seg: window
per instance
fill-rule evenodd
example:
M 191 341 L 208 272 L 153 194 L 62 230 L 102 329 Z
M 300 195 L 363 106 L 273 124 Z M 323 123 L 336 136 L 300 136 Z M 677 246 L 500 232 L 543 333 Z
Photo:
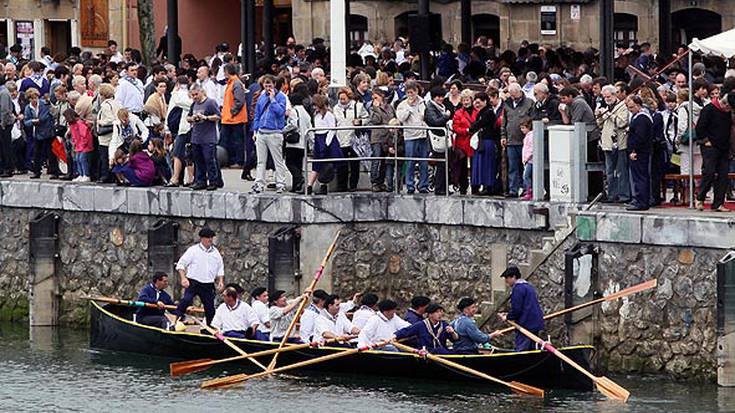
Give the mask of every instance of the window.
M 359 15 L 355 15 L 351 14 L 349 20 L 349 35 L 350 43 L 355 47 L 360 47 L 367 38 L 368 26 L 368 21 L 367 17 Z
M 614 13 L 614 22 L 613 26 L 614 32 L 614 38 L 616 46 L 629 47 L 637 43 L 637 35 L 638 25 L 637 16 L 625 13 Z

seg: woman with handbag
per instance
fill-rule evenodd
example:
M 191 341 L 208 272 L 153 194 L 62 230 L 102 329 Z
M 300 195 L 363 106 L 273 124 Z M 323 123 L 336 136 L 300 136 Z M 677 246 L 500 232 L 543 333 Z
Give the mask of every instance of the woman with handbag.
M 468 89 L 464 89 L 460 94 L 461 100 L 460 106 L 455 112 L 453 119 L 453 130 L 455 133 L 455 138 L 452 149 L 450 153 L 450 179 L 453 186 L 459 190 L 460 194 L 465 195 L 469 186 L 469 164 L 470 160 L 474 154 L 474 151 L 470 145 L 470 137 L 471 139 L 470 127 L 475 121 L 478 113 L 473 106 L 474 92 Z
M 429 135 L 434 142 L 433 134 L 439 142 L 438 149 L 432 144 L 431 157 L 444 159 L 444 151 L 446 151 L 446 141 L 450 138 L 446 135 L 448 134 L 447 125 L 451 118 L 451 112 L 444 105 L 446 91 L 441 87 L 437 86 L 430 90 L 430 94 L 431 98 L 427 104 L 424 116 L 424 119 L 428 127 L 436 127 L 445 129 L 443 130 L 430 130 Z M 447 185 L 445 181 L 446 171 L 445 172 L 446 165 L 441 161 L 437 163 L 435 171 L 435 194 L 440 195 L 445 195 L 447 190 Z M 440 148 L 445 150 L 440 152 Z
M 51 113 L 50 106 L 44 99 L 40 99 L 40 92 L 36 88 L 31 88 L 25 91 L 25 96 L 28 103 L 24 111 L 24 126 L 31 131 L 31 136 L 35 144 L 35 149 L 33 157 L 33 174 L 30 179 L 36 179 L 40 178 L 42 165 L 45 161 L 47 165 L 47 172 L 52 179 L 57 178 L 59 174 L 58 167 L 51 149 L 52 143 L 54 136 L 54 119 Z
M 499 139 L 496 114 L 489 102 L 489 98 L 487 94 L 483 92 L 475 93 L 473 102 L 474 108 L 478 112 L 476 119 L 469 128 L 469 133 L 473 135 L 477 133 L 477 147 L 472 158 L 471 181 L 473 194 L 478 195 L 490 195 L 496 179 L 496 154 L 497 148 L 496 143 Z
M 117 119 L 117 114 L 120 107 L 119 103 L 114 98 L 114 89 L 111 84 L 105 83 L 100 85 L 99 90 L 99 95 L 102 100 L 96 122 L 96 128 L 98 144 L 97 153 L 97 172 L 98 182 L 105 183 L 111 183 L 115 181 L 110 173 L 110 164 L 109 147 L 113 133 L 113 124 Z
M 694 144 L 693 148 L 693 157 L 690 159 L 689 145 L 693 143 L 696 139 L 696 130 L 690 123 L 696 126 L 701 111 L 703 106 L 699 104 L 696 98 L 692 100 L 693 110 L 693 121 L 690 121 L 689 110 L 689 93 L 688 89 L 680 89 L 677 94 L 677 99 L 680 103 L 677 109 L 678 126 L 677 128 L 678 146 L 680 157 L 680 173 L 683 175 L 688 175 L 693 167 L 693 174 L 697 174 L 701 173 L 702 167 L 702 155 L 699 145 Z M 685 193 L 684 197 L 688 196 Z
M 333 130 L 321 130 L 315 132 L 313 136 L 312 148 L 314 160 L 334 158 L 343 158 L 343 154 L 338 141 Z M 315 190 L 313 194 L 327 194 L 327 184 L 333 179 L 335 163 L 323 162 L 314 162 L 312 165 L 312 171 L 309 175 L 307 193 L 311 194 L 313 185 L 318 181 L 322 184 L 319 190 Z M 325 95 L 318 94 L 313 96 L 312 101 L 315 110 L 314 119 L 314 126 L 318 128 L 334 128 L 336 125 L 335 117 L 329 109 L 328 101 Z
M 287 119 L 287 126 L 284 132 L 284 139 L 286 142 L 284 152 L 286 166 L 292 176 L 292 181 L 291 192 L 296 193 L 303 193 L 304 189 L 304 181 L 303 162 L 305 147 L 305 139 L 311 126 L 311 119 L 303 104 L 308 95 L 305 84 L 298 84 L 294 89 L 289 97 L 290 102 L 292 106 L 290 113 Z
M 348 88 L 343 88 L 338 91 L 338 102 L 333 109 L 333 113 L 337 123 L 337 127 L 351 127 L 367 125 L 369 119 L 369 115 L 362 103 L 354 100 L 352 91 Z M 359 180 L 360 166 L 360 161 L 355 160 L 344 163 L 337 169 L 337 192 L 352 192 L 356 191 Z M 343 153 L 346 158 L 356 158 L 359 156 L 353 147 L 366 137 L 363 131 L 349 130 L 338 130 L 336 134 Z

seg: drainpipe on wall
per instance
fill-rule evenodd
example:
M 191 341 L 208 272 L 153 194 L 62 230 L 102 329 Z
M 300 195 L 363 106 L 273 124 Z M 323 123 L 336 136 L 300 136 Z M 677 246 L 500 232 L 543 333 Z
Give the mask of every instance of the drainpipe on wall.
M 122 49 L 125 50 L 128 46 L 128 24 L 127 20 L 128 4 L 128 0 L 121 0 L 121 5 L 122 11 L 121 9 L 122 19 Z

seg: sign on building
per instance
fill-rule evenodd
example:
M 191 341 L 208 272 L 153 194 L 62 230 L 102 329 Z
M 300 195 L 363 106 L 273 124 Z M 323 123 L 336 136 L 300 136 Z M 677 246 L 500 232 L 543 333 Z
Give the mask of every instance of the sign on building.
M 34 44 L 34 25 L 32 21 L 16 21 L 15 24 L 16 42 L 22 46 L 22 57 L 25 59 L 33 59 L 35 55 Z
M 580 21 L 581 17 L 581 6 L 577 4 L 574 4 L 570 6 L 570 16 L 572 21 Z
M 540 13 L 541 35 L 552 35 L 552 36 L 557 34 L 557 10 L 556 6 L 550 5 L 552 6 L 547 5 L 545 6 L 541 6 Z
M 80 19 L 79 24 L 81 35 L 81 45 L 84 47 L 107 47 L 107 42 L 109 38 L 109 13 L 108 0 L 80 0 Z

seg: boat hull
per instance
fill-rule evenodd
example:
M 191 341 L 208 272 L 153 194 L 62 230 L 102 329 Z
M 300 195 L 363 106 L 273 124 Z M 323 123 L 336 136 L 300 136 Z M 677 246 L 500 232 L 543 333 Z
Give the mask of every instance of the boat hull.
M 135 309 L 113 306 L 101 306 L 93 301 L 91 311 L 91 327 L 90 344 L 92 348 L 135 353 L 189 360 L 203 358 L 219 359 L 233 356 L 233 350 L 212 336 L 194 333 L 168 331 L 135 323 L 130 320 Z M 443 356 L 450 360 L 508 381 L 517 381 L 544 388 L 558 388 L 580 390 L 592 390 L 593 382 L 548 352 L 538 351 L 517 353 L 498 353 L 494 354 Z M 362 353 L 309 366 L 309 370 L 365 375 L 374 375 L 450 381 L 472 381 L 477 379 L 412 354 L 381 351 L 368 351 Z M 342 350 L 336 347 L 321 347 L 282 353 L 278 359 L 278 366 L 285 365 L 318 357 Z M 593 349 L 590 345 L 559 348 L 565 354 L 585 368 L 589 368 L 589 355 Z M 279 344 L 252 340 L 230 339 L 246 352 L 251 353 L 276 348 Z M 255 368 L 248 360 L 241 360 L 240 364 L 247 369 Z M 267 365 L 271 355 L 258 360 Z

